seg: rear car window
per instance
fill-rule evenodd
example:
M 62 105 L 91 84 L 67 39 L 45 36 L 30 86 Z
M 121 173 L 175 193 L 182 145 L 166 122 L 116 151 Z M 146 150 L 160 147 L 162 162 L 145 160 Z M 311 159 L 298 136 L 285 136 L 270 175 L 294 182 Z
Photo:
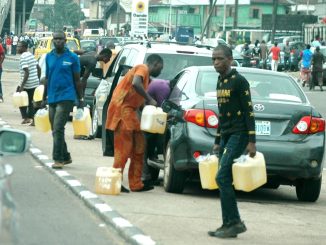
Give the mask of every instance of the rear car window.
M 307 101 L 303 93 L 295 83 L 293 79 L 287 77 L 277 76 L 272 76 L 265 74 L 245 73 L 241 73 L 248 81 L 250 85 L 251 95 L 253 100 L 279 100 L 292 102 L 303 103 Z M 200 72 L 197 80 L 196 87 L 196 92 L 200 95 L 209 97 L 212 96 L 216 97 L 216 91 L 217 79 L 218 75 L 213 71 L 206 71 L 204 72 Z
M 162 71 L 158 78 L 169 80 L 173 79 L 176 74 L 181 70 L 187 67 L 194 66 L 203 66 L 212 65 L 212 63 L 211 56 L 188 55 L 182 54 L 170 54 L 166 53 L 168 54 L 158 54 L 162 57 L 164 64 L 164 66 Z M 146 54 L 145 58 L 145 62 L 147 58 L 150 54 Z
M 66 43 L 67 48 L 71 50 L 78 50 L 78 47 L 76 42 L 74 41 L 76 40 L 67 40 Z M 54 45 L 52 39 L 51 42 L 51 49 L 54 49 Z

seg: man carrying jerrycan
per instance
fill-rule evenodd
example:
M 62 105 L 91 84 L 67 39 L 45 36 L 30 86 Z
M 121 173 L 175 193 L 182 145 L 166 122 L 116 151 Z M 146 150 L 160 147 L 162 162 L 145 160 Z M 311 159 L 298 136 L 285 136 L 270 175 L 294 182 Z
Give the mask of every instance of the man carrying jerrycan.
M 232 50 L 228 47 L 224 45 L 219 45 L 214 50 L 212 56 L 213 64 L 215 69 L 219 74 L 217 85 L 217 95 L 219 114 L 219 125 L 213 149 L 213 152 L 219 156 L 219 169 L 216 177 L 216 181 L 220 190 L 220 195 L 222 215 L 223 222 L 221 227 L 213 231 L 207 232 L 211 236 L 221 238 L 235 238 L 239 234 L 245 232 L 247 229 L 243 221 L 241 221 L 238 209 L 234 190 L 232 186 L 233 179 L 232 176 L 232 166 L 234 159 L 238 158 L 243 154 L 246 149 L 249 153 L 250 157 L 256 156 L 256 144 L 255 123 L 249 84 L 247 80 L 234 69 L 231 69 L 231 64 L 233 60 L 232 55 Z
M 53 148 L 52 157 L 54 161 L 52 168 L 57 169 L 61 169 L 63 166 L 72 162 L 72 160 L 65 141 L 65 126 L 69 118 L 69 114 L 72 110 L 75 101 L 78 97 L 78 108 L 84 108 L 83 89 L 80 79 L 80 65 L 78 56 L 65 47 L 66 37 L 63 31 L 53 33 L 53 41 L 55 49 L 46 55 L 46 79 L 44 92 L 43 96 L 42 107 L 45 107 L 47 101 L 49 105 L 49 117 L 51 125 L 53 140 Z
M 146 64 L 137 65 L 130 70 L 118 84 L 113 93 L 111 101 L 108 108 L 106 127 L 108 129 L 114 131 L 114 168 L 120 168 L 122 173 L 129 157 L 130 159 L 130 163 L 128 177 L 130 190 L 134 192 L 148 191 L 153 189 L 154 187 L 148 184 L 142 182 L 141 178 L 142 174 L 145 144 L 145 140 L 143 132 L 140 129 L 140 121 L 138 117 L 137 112 L 144 103 L 156 106 L 157 103 L 146 91 L 148 87 L 150 76 L 157 77 L 163 68 L 163 59 L 158 54 L 153 54 L 147 57 Z M 128 189 L 122 186 L 121 189 L 122 192 L 129 192 Z

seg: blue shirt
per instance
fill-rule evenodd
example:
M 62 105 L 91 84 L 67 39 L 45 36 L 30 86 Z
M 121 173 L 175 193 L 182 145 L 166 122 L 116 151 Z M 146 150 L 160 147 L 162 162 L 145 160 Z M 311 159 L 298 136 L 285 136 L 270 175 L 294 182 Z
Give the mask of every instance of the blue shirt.
M 54 103 L 67 100 L 71 101 L 75 101 L 77 97 L 74 79 L 74 73 L 80 73 L 80 64 L 78 56 L 74 53 L 65 48 L 64 54 L 57 55 L 55 49 L 46 55 L 46 76 L 48 80 L 47 89 L 48 99 L 48 103 Z
M 312 56 L 313 55 L 311 51 L 309 49 L 305 49 L 302 54 L 302 67 L 305 68 L 310 68 L 311 64 Z

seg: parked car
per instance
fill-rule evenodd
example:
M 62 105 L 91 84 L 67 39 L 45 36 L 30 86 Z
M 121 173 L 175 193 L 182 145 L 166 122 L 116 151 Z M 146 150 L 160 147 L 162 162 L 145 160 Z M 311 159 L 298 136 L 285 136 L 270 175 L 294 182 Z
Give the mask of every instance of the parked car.
M 13 172 L 13 169 L 11 165 L 5 162 L 7 156 L 20 154 L 25 152 L 29 149 L 30 143 L 30 136 L 28 133 L 18 130 L 6 128 L 0 128 L 0 238 L 1 244 L 18 244 L 19 240 L 18 227 L 18 215 L 15 202 L 12 193 L 10 182 L 10 176 Z
M 122 37 L 117 37 L 113 36 L 111 37 L 107 36 L 103 36 L 99 38 L 96 41 L 97 48 L 97 52 L 100 52 L 103 48 L 107 48 L 107 44 L 110 42 L 112 42 L 115 46 L 120 45 L 118 44 L 124 40 L 124 38 Z
M 80 44 L 81 48 L 80 46 L 81 50 L 82 50 L 86 52 L 96 52 L 96 41 L 94 40 L 80 40 Z
M 118 71 L 120 65 L 125 65 L 131 67 L 136 66 L 134 65 L 145 63 L 147 57 L 152 54 L 158 54 L 164 59 L 164 67 L 159 77 L 158 78 L 169 80 L 173 78 L 176 73 L 186 67 L 199 64 L 204 65 L 212 65 L 211 55 L 212 57 L 212 50 L 205 48 L 200 48 L 193 45 L 181 45 L 174 43 L 148 43 L 142 42 L 142 44 L 132 44 L 123 46 L 121 51 L 116 57 L 109 69 L 107 74 L 98 87 L 95 93 L 95 98 L 92 116 L 92 123 L 93 135 L 98 137 L 102 136 L 102 148 L 105 155 L 106 148 L 106 129 L 101 127 L 105 123 L 108 104 L 108 95 L 114 91 L 111 91 L 114 78 Z
M 34 55 L 37 60 L 44 54 L 49 53 L 53 48 L 54 50 L 53 37 L 52 36 L 48 37 L 40 38 L 38 42 L 37 46 L 35 50 Z M 66 37 L 67 40 L 66 45 L 71 51 L 78 50 L 80 50 L 79 41 L 75 38 L 70 37 Z
M 314 202 L 318 199 L 321 187 L 323 168 L 323 159 L 325 144 L 325 121 L 320 114 L 310 103 L 297 82 L 287 74 L 258 69 L 240 67 L 236 69 L 249 81 L 256 121 L 257 150 L 264 154 L 266 162 L 268 181 L 267 186 L 276 188 L 281 184 L 295 186 L 297 197 L 300 201 Z M 213 66 L 197 66 L 184 69 L 174 78 L 177 80 L 169 98 L 161 107 L 172 116 L 169 120 L 165 139 L 165 162 L 160 166 L 164 171 L 164 187 L 167 192 L 182 193 L 188 176 L 198 176 L 198 163 L 195 158 L 199 155 L 206 155 L 211 152 L 218 125 L 218 111 L 216 93 L 217 74 Z

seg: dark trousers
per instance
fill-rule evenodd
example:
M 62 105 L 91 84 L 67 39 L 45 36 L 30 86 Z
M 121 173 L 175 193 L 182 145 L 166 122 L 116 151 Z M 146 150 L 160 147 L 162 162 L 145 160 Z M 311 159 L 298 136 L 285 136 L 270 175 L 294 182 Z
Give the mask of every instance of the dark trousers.
M 232 167 L 234 159 L 238 158 L 245 150 L 248 143 L 248 132 L 239 132 L 229 135 L 225 135 L 221 137 L 220 147 L 219 152 L 219 168 L 216 180 L 218 184 L 220 192 L 220 198 L 222 214 L 223 224 L 231 224 L 240 221 L 240 217 L 238 209 L 234 190 L 232 184 L 233 180 L 232 173 Z
M 24 89 L 24 91 L 26 91 L 28 95 L 28 102 L 29 102 L 28 106 L 23 107 L 19 107 L 21 114 L 22 118 L 24 119 L 29 118 L 33 119 L 35 114 L 34 106 L 33 104 L 33 100 L 34 92 L 36 88 L 31 88 L 33 89 Z
M 291 66 L 291 63 L 290 56 L 284 56 L 284 69 L 286 70 L 290 70 Z
M 12 45 L 12 55 L 16 55 L 17 53 L 17 45 Z
M 1 80 L 2 74 L 2 68 L 0 68 L 0 97 L 4 96 L 3 95 L 2 86 Z
M 57 103 L 49 104 L 49 117 L 51 125 L 53 140 L 53 146 L 52 157 L 54 161 L 58 162 L 62 162 L 70 159 L 70 154 L 67 149 L 67 146 L 65 140 L 65 126 L 69 118 L 69 114 L 72 110 L 74 101 L 62 101 Z

